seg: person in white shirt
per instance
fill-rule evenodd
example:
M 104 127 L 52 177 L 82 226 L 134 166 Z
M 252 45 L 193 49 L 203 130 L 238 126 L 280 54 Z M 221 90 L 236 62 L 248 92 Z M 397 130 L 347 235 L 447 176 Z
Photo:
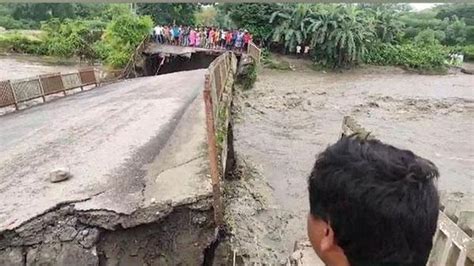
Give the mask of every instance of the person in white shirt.
M 154 30 L 155 34 L 155 38 L 156 42 L 160 43 L 160 44 L 164 43 L 163 34 L 163 29 L 160 25 L 156 25 L 158 26 L 155 26 Z
M 297 57 L 300 58 L 301 52 L 301 48 L 302 48 L 300 44 L 299 43 L 296 47 L 296 49 Z
M 223 29 L 222 28 L 221 33 L 220 37 L 221 37 L 220 41 L 219 45 L 220 43 L 220 48 L 223 49 L 225 49 L 226 37 L 227 32 Z
M 309 53 L 310 48 L 307 44 L 304 49 L 304 54 L 306 57 Z

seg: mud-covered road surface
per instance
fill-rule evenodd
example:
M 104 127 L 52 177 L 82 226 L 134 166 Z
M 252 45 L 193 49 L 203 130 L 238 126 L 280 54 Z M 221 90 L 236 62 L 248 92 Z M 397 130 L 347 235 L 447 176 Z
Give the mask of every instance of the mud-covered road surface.
M 431 160 L 440 168 L 439 190 L 451 192 L 474 192 L 474 84 L 474 76 L 459 73 L 447 75 L 418 75 L 395 68 L 364 68 L 338 73 L 311 70 L 306 62 L 293 60 L 289 63 L 296 65 L 294 71 L 283 71 L 267 69 L 261 70 L 254 88 L 239 95 L 235 102 L 237 113 L 234 127 L 235 149 L 240 161 L 251 162 L 267 183 L 270 193 L 264 192 L 260 194 L 268 196 L 266 208 L 255 212 L 250 221 L 246 226 L 240 225 L 240 235 L 241 252 L 260 261 L 284 262 L 296 241 L 305 238 L 305 226 L 308 203 L 306 179 L 315 160 L 315 156 L 340 136 L 342 120 L 345 115 L 352 115 L 365 127 L 383 141 L 402 148 L 411 149 L 416 153 Z M 258 251 L 249 247 L 253 243 L 258 243 Z M 243 233 L 250 228 L 254 228 L 252 233 Z M 259 187 L 250 193 L 259 194 Z M 252 238 L 246 242 L 245 237 Z

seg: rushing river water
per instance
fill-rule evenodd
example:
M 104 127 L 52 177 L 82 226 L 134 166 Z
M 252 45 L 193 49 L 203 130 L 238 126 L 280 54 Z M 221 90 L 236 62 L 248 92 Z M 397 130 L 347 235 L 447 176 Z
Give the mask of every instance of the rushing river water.
M 60 63 L 56 60 L 50 58 L 46 58 L 26 55 L 7 55 L 9 56 L 2 55 L 0 58 L 0 80 L 11 80 L 24 78 L 31 77 L 43 74 L 53 73 L 58 72 L 64 73 L 76 71 L 77 69 L 83 67 L 88 65 L 84 63 L 79 65 L 79 62 L 74 62 Z
M 263 258 L 267 261 L 285 259 L 295 242 L 305 238 L 305 218 L 308 211 L 307 178 L 315 161 L 316 155 L 338 139 L 341 133 L 342 120 L 345 115 L 351 115 L 367 129 L 384 142 L 412 150 L 417 154 L 433 161 L 440 169 L 439 190 L 448 192 L 474 193 L 474 147 L 472 143 L 474 131 L 474 76 L 465 74 L 431 75 L 418 75 L 394 68 L 376 67 L 360 68 L 342 73 L 329 73 L 311 70 L 299 61 L 294 61 L 295 71 L 283 71 L 264 69 L 260 72 L 254 87 L 235 99 L 238 118 L 234 126 L 234 144 L 238 159 L 250 162 L 263 175 L 271 190 L 266 211 L 259 211 L 257 215 L 239 216 L 247 206 L 232 205 L 242 229 L 239 241 L 250 257 Z M 254 186 L 253 195 L 267 195 Z M 259 250 L 255 249 L 255 243 L 259 244 Z M 248 217 L 258 217 L 253 220 Z

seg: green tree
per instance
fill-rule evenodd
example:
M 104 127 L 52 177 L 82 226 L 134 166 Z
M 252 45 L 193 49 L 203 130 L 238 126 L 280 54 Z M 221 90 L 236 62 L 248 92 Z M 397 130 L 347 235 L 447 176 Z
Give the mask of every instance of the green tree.
M 311 5 L 307 4 L 299 4 L 294 8 L 289 8 L 279 11 L 273 13 L 270 19 L 270 23 L 275 27 L 272 33 L 272 41 L 279 43 L 283 43 L 286 51 L 294 52 L 297 45 L 301 45 L 307 42 L 307 31 L 306 29 L 308 20 L 307 19 L 311 13 Z
M 338 5 L 318 10 L 315 14 L 314 12 L 309 19 L 310 23 L 308 27 L 308 32 L 312 38 L 313 53 L 316 61 L 325 65 L 332 65 L 336 67 L 348 66 L 361 61 L 366 52 L 370 41 L 373 41 L 374 35 L 373 25 L 368 19 L 367 14 L 353 6 L 343 5 Z
M 373 21 L 377 38 L 383 42 L 391 43 L 395 41 L 401 37 L 403 32 L 404 23 L 399 20 L 400 13 L 398 13 L 394 10 L 388 9 L 376 9 L 373 13 Z
M 337 11 L 335 5 L 329 5 L 319 9 L 313 13 L 306 19 L 309 24 L 307 28 L 307 33 L 310 37 L 311 41 L 311 45 L 314 47 L 320 44 L 325 43 L 328 39 L 329 33 L 333 31 L 337 26 L 337 18 L 334 17 Z
M 406 26 L 404 33 L 404 37 L 409 40 L 412 40 L 416 36 L 422 31 L 426 29 L 440 30 L 444 31 L 447 26 L 447 22 L 436 18 L 436 11 L 430 10 L 419 12 L 412 12 L 404 14 L 400 17 L 400 21 L 404 23 Z
M 96 58 L 96 54 L 93 47 L 93 44 L 100 40 L 103 31 L 105 27 L 105 23 L 98 21 L 72 20 L 68 19 L 61 21 L 57 18 L 53 18 L 48 21 L 43 23 L 41 28 L 45 34 L 43 38 L 42 53 L 55 56 L 66 57 L 76 56 L 88 58 Z
M 214 6 L 204 6 L 206 7 L 202 7 L 200 11 L 195 13 L 195 21 L 196 25 L 212 26 L 216 26 L 218 25 L 217 18 L 217 11 Z
M 107 16 L 108 12 L 106 11 L 117 5 L 128 6 L 123 4 L 97 4 L 75 3 L 45 3 L 35 4 L 31 3 L 25 4 L 15 4 L 0 4 L 0 26 L 10 29 L 28 29 L 32 28 L 37 29 L 41 27 L 41 22 L 46 21 L 51 18 L 57 18 L 61 20 L 68 19 L 84 19 L 89 20 L 93 19 L 102 20 L 111 20 L 111 17 Z M 117 12 L 113 12 L 112 14 L 117 14 Z
M 27 18 L 37 22 L 44 21 L 50 18 L 58 18 L 62 19 L 69 18 L 75 18 L 74 8 L 74 4 L 70 3 L 27 3 L 25 4 L 12 4 L 13 10 L 12 14 L 14 18 L 18 20 Z
M 269 21 L 273 13 L 282 9 L 284 7 L 280 4 L 272 3 L 243 3 L 241 4 L 229 3 L 215 5 L 220 15 L 223 14 L 227 14 L 228 18 L 233 22 L 227 26 L 246 29 L 253 34 L 254 40 L 258 43 L 265 45 L 271 38 L 273 28 Z
M 171 24 L 175 23 L 179 25 L 195 25 L 195 12 L 199 11 L 200 7 L 198 4 L 188 3 L 138 3 L 137 6 L 137 13 L 140 15 L 147 15 L 153 18 L 156 24 Z
M 439 44 L 440 42 L 440 38 L 442 38 L 442 33 L 436 31 L 432 29 L 426 29 L 422 31 L 415 37 L 414 41 L 419 45 L 432 45 Z
M 350 65 L 360 60 L 366 54 L 368 43 L 373 36 L 373 31 L 366 19 L 363 12 L 351 6 L 347 7 L 341 7 L 339 8 L 342 19 L 338 21 L 338 27 L 334 29 L 335 30 L 328 35 L 330 40 L 329 45 L 334 46 L 334 56 L 337 58 L 334 63 L 338 66 Z
M 109 65 L 116 68 L 123 67 L 127 64 L 128 60 L 139 44 L 150 32 L 153 26 L 153 20 L 148 16 L 139 16 L 131 14 L 124 14 L 114 18 L 107 26 L 101 42 L 98 43 L 95 47 L 101 58 Z
M 454 15 L 450 21 L 450 24 L 447 26 L 446 31 L 446 43 L 449 45 L 460 45 L 465 43 L 466 42 L 467 32 L 466 23 L 465 25 L 464 19 L 459 19 Z
M 439 11 L 436 16 L 437 18 L 441 20 L 447 18 L 451 18 L 454 16 L 458 17 L 460 19 L 464 19 L 466 25 L 470 26 L 474 26 L 474 4 L 472 3 L 456 3 L 454 4 L 445 4 L 437 6 L 435 9 Z
M 95 19 L 104 20 L 103 14 L 109 9 L 112 8 L 113 4 L 101 3 L 78 3 L 74 4 L 74 13 L 77 18 L 90 19 Z

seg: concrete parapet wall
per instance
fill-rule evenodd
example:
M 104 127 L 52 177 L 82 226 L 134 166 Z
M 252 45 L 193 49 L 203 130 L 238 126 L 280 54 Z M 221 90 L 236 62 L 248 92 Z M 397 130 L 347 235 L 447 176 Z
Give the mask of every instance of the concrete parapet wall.
M 208 153 L 213 190 L 215 218 L 216 223 L 219 227 L 223 227 L 223 209 L 221 193 L 221 181 L 224 177 L 228 167 L 227 162 L 229 148 L 228 137 L 228 132 L 231 116 L 232 91 L 234 80 L 234 76 L 237 70 L 237 59 L 233 53 L 228 52 L 220 56 L 212 62 L 208 69 L 205 77 L 204 94 L 204 98 L 206 114 L 208 142 Z

